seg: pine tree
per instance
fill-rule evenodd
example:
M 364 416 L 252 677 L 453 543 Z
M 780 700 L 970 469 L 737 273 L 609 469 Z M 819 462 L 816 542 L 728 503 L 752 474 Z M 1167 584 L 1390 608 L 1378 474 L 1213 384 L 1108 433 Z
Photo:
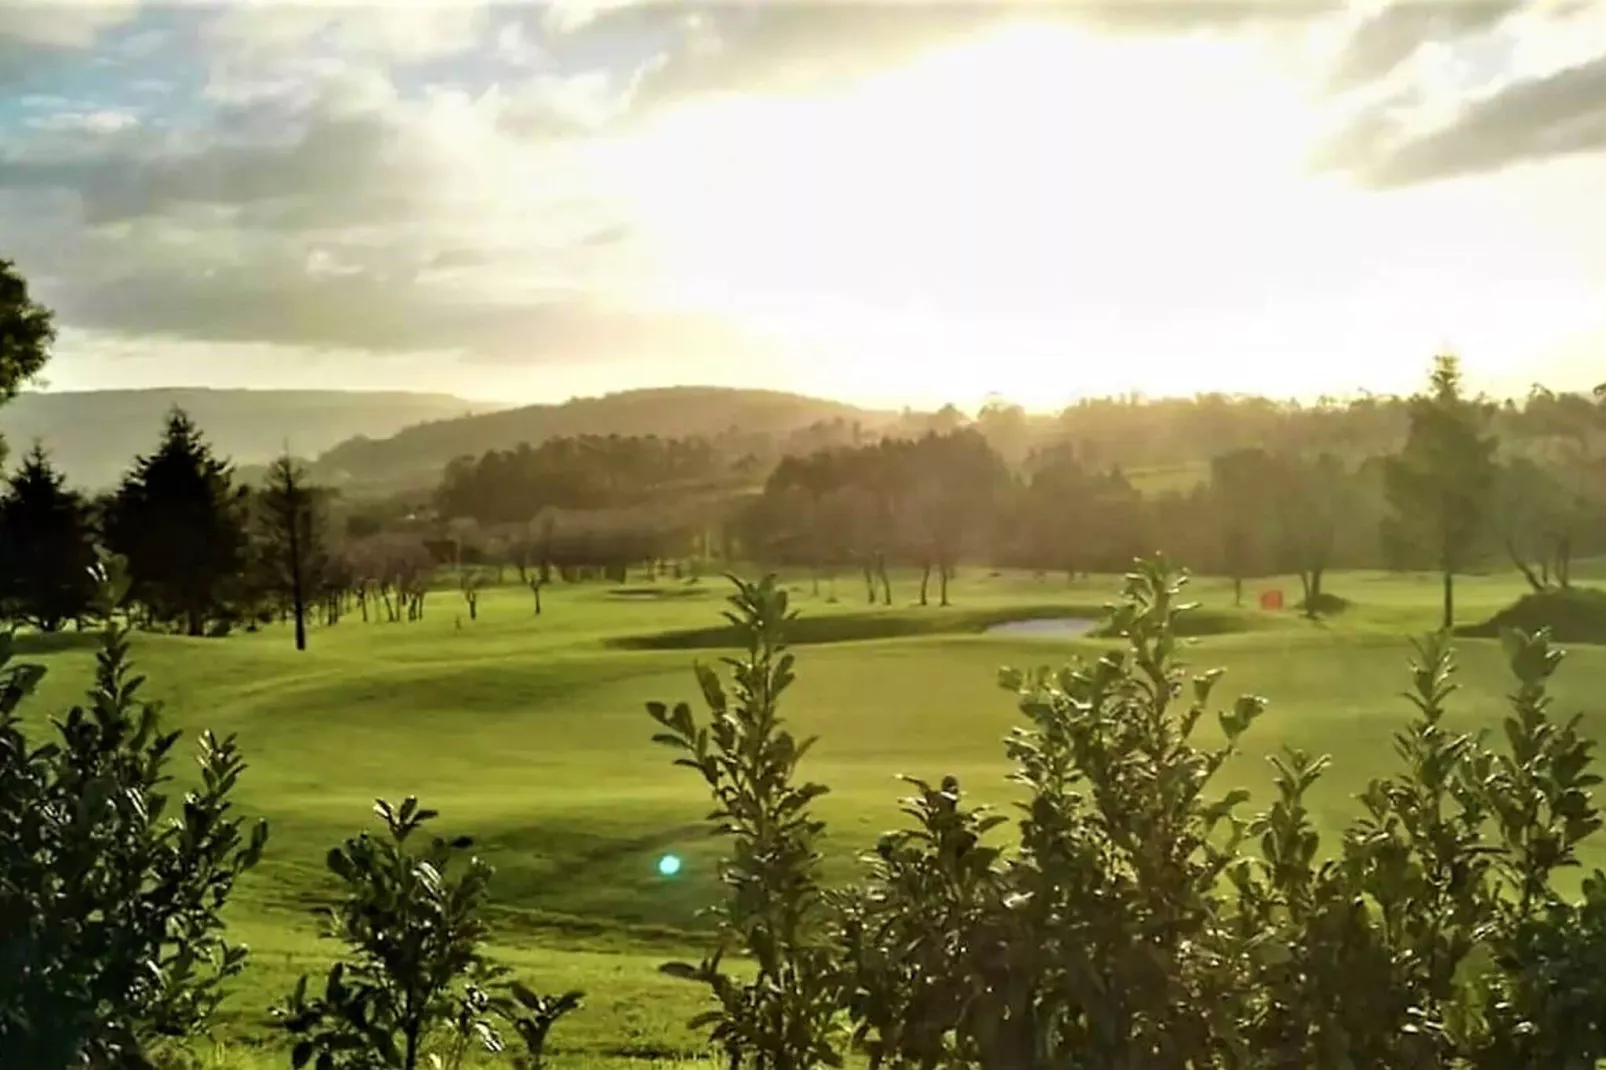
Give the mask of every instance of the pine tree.
M 104 524 L 107 547 L 127 560 L 131 596 L 145 606 L 155 621 L 182 623 L 189 635 L 203 635 L 207 622 L 226 615 L 229 594 L 242 571 L 247 543 L 244 491 L 233 487 L 231 466 L 216 458 L 191 419 L 177 408 L 168 417 L 161 446 L 152 456 L 138 458 L 109 504 Z
M 82 496 L 68 489 L 41 445 L 35 444 L 0 496 L 0 610 L 7 619 L 31 624 L 45 631 L 55 631 L 71 620 L 79 620 L 91 613 L 96 591 L 91 569 L 98 562 L 90 507 Z
M 266 483 L 258 497 L 260 529 L 267 584 L 270 590 L 289 598 L 293 610 L 296 649 L 305 651 L 307 604 L 316 594 L 326 559 L 320 524 L 321 489 L 310 484 L 306 471 L 287 453 L 275 461 L 268 472 Z
M 1410 423 L 1407 441 L 1399 454 L 1388 459 L 1385 474 L 1385 491 L 1392 513 L 1386 535 L 1394 544 L 1417 551 L 1429 558 L 1443 579 L 1442 626 L 1447 631 L 1454 625 L 1454 576 L 1465 570 L 1480 538 L 1496 473 L 1496 438 L 1484 434 L 1486 422 L 1481 405 L 1463 396 L 1459 362 L 1452 355 L 1435 358 L 1428 391 L 1411 398 L 1409 410 Z

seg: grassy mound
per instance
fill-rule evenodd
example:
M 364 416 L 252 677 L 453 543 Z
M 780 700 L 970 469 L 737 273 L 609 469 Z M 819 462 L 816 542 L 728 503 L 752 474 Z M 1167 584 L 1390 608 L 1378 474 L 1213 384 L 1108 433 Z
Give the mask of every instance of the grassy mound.
M 1311 599 L 1302 600 L 1297 608 L 1304 612 L 1310 613 L 1322 617 L 1334 616 L 1343 613 L 1351 607 L 1352 603 L 1347 599 L 1337 595 L 1324 592 Z
M 1497 637 L 1506 628 L 1516 628 L 1531 632 L 1548 627 L 1554 639 L 1568 643 L 1606 644 L 1606 589 L 1570 587 L 1527 594 L 1483 622 L 1458 628 L 1457 634 L 1473 637 Z

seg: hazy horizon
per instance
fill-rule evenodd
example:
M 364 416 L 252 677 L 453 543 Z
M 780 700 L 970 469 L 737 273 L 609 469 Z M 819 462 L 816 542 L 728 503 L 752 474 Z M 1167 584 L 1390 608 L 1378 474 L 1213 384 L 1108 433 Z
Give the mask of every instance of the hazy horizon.
M 414 390 L 517 405 L 671 384 L 764 387 L 886 408 L 976 407 L 991 392 L 1040 411 L 1086 395 L 1227 392 L 1290 398 L 1411 391 L 1437 349 L 1460 352 L 1472 387 L 1511 397 L 1538 380 L 1559 389 L 1588 389 L 1606 342 L 1606 216 L 1588 198 L 1606 185 L 1606 5 L 1488 0 L 1476 3 L 1217 2 L 696 4 L 617 0 L 536 5 L 0 3 L 0 257 L 14 259 L 62 328 L 48 380 L 52 390 L 157 387 Z

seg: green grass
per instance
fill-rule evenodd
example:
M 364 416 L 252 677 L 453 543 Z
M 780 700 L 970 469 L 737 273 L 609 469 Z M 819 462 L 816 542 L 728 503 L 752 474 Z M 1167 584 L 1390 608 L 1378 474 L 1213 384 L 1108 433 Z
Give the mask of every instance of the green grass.
M 496 867 L 498 951 L 539 989 L 586 988 L 587 1008 L 553 1032 L 557 1066 L 596 1068 L 699 1056 L 700 1044 L 681 1024 L 702 1006 L 698 989 L 657 975 L 657 962 L 698 951 L 696 911 L 718 892 L 710 877 L 719 848 L 699 825 L 708 805 L 696 779 L 651 742 L 646 700 L 696 700 L 691 659 L 720 657 L 722 580 L 663 581 L 664 598 L 604 586 L 550 587 L 538 619 L 527 591 L 513 587 L 483 592 L 478 622 L 469 622 L 455 591 L 433 593 L 421 624 L 364 624 L 355 619 L 311 633 L 311 650 L 298 655 L 281 629 L 216 641 L 141 635 L 135 654 L 174 726 L 238 733 L 250 764 L 239 790 L 243 807 L 272 821 L 269 857 L 241 888 L 230 917 L 256 955 L 227 1012 L 217 1067 L 288 1065 L 263 1045 L 262 1010 L 329 955 L 309 911 L 331 888 L 320 866 L 328 846 L 372 823 L 371 800 L 415 794 L 443 812 L 442 831 L 472 833 Z M 1009 802 L 1000 739 L 1017 720 L 1011 699 L 995 685 L 999 666 L 1053 663 L 1106 644 L 987 636 L 984 628 L 1003 619 L 1086 615 L 1116 595 L 1114 577 L 1078 583 L 967 569 L 953 586 L 954 607 L 911 607 L 914 581 L 899 576 L 892 609 L 870 609 L 852 576 L 821 588 L 797 581 L 799 680 L 786 709 L 800 732 L 822 736 L 805 771 L 833 788 L 820 806 L 833 831 L 832 875 L 853 874 L 853 854 L 896 820 L 897 774 L 956 775 L 978 797 Z M 1225 776 L 1269 800 L 1265 753 L 1287 744 L 1334 755 L 1334 767 L 1313 801 L 1329 832 L 1347 822 L 1354 793 L 1393 764 L 1390 735 L 1407 720 L 1407 635 L 1434 626 L 1439 588 L 1435 577 L 1343 572 L 1326 585 L 1353 605 L 1326 622 L 1232 606 L 1230 583 L 1198 581 L 1192 591 L 1206 606 L 1188 660 L 1230 670 L 1217 696 L 1263 693 L 1272 707 Z M 1458 725 L 1495 726 L 1508 685 L 1497 642 L 1460 639 L 1463 691 L 1455 700 Z M 71 637 L 36 646 L 51 671 L 33 708 L 42 715 L 75 699 L 90 674 L 93 653 Z M 1606 683 L 1606 648 L 1578 647 L 1559 676 L 1558 710 L 1584 707 L 1591 730 L 1603 721 L 1585 702 Z M 1486 619 L 1524 593 L 1518 578 L 1490 575 L 1458 584 L 1458 611 L 1466 622 Z M 654 862 L 669 850 L 686 860 L 680 877 L 658 877 Z M 1246 584 L 1246 607 L 1269 585 L 1297 591 L 1289 580 Z

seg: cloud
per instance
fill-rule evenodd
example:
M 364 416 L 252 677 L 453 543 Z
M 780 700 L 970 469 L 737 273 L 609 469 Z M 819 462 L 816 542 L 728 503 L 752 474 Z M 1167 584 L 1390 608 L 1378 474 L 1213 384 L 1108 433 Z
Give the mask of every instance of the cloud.
M 256 0 L 227 7 L 205 25 L 204 40 L 212 48 L 273 58 L 319 46 L 358 58 L 376 58 L 397 63 L 419 63 L 465 53 L 483 41 L 489 28 L 489 9 L 481 3 L 413 3 L 382 5 L 287 4 Z
M 107 134 L 127 129 L 138 124 L 138 117 L 130 111 L 112 108 L 92 110 L 65 110 L 30 118 L 24 124 L 37 129 L 94 134 Z
M 1390 75 L 1428 44 L 1449 42 L 1492 29 L 1514 12 L 1530 5 L 1531 0 L 1445 0 L 1439 3 L 1399 2 L 1375 12 L 1357 27 L 1347 41 L 1332 76 L 1333 88 L 1343 91 L 1371 84 Z
M 1347 140 L 1334 156 L 1348 156 L 1352 169 L 1372 188 L 1402 187 L 1492 171 L 1523 163 L 1606 149 L 1606 56 L 1540 78 L 1519 82 L 1465 108 L 1450 124 L 1416 137 L 1399 137 L 1396 125 L 1380 114 L 1369 117 L 1347 133 Z
M 1554 4 L 1505 2 L 1471 5 L 1398 5 L 1377 14 L 1352 35 L 1338 80 L 1364 89 L 1346 121 L 1320 149 L 1314 162 L 1319 168 L 1347 173 L 1369 189 L 1399 188 L 1493 172 L 1527 163 L 1606 149 L 1606 7 L 1571 2 Z
M 49 0 L 0 0 L 0 87 L 17 85 L 69 63 L 96 42 L 102 34 L 128 21 L 137 13 L 135 0 L 114 0 L 104 3 L 53 2 Z
M 653 42 L 634 83 L 633 108 L 637 116 L 705 94 L 744 92 L 798 92 L 875 72 L 993 26 L 1015 21 L 1064 22 L 1103 31 L 1157 34 L 1298 26 L 1343 10 L 1346 0 L 975 0 L 957 3 L 922 0 L 767 0 L 763 4 L 638 2 L 568 0 L 541 15 L 544 26 L 561 40 L 554 47 L 587 49 L 609 39 Z
M 204 104 L 189 115 L 164 114 L 143 130 L 64 98 L 39 101 L 21 136 L 0 148 L 0 247 L 17 257 L 64 324 L 105 334 L 375 352 L 453 351 L 494 359 L 616 348 L 731 343 L 710 325 L 663 314 L 629 313 L 610 300 L 631 252 L 632 230 L 574 174 L 575 149 L 523 142 L 513 133 L 545 108 L 558 121 L 580 124 L 597 89 L 586 80 L 545 77 L 479 91 L 405 82 L 372 60 L 348 55 L 286 57 L 264 65 L 227 62 L 207 74 Z
M 267 343 L 313 349 L 399 353 L 427 351 L 455 352 L 473 360 L 547 362 L 584 355 L 685 357 L 754 342 L 718 317 L 610 306 L 579 294 L 558 292 L 527 302 L 494 301 L 440 288 L 427 270 L 399 264 L 389 273 L 348 268 L 329 256 L 310 255 L 298 262 L 270 254 L 233 267 L 194 269 L 179 263 L 140 266 L 139 270 L 53 288 L 48 295 L 64 320 L 80 328 L 127 334 L 224 343 Z
M 100 34 L 131 19 L 136 14 L 137 0 L 80 3 L 66 0 L 0 0 L 0 39 L 50 49 L 83 49 L 94 43 Z

